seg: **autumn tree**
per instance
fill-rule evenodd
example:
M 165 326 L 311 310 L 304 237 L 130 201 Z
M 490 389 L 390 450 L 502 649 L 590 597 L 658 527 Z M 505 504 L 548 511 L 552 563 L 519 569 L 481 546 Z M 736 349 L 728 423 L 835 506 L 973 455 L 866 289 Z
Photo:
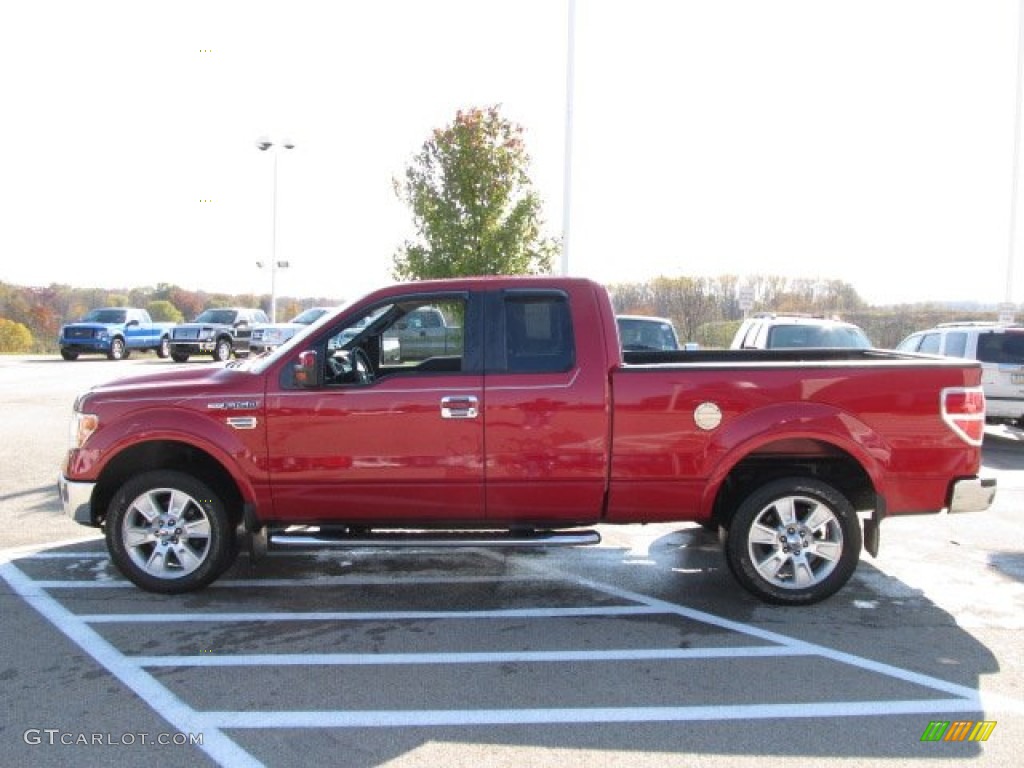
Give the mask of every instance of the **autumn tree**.
M 407 169 L 403 180 L 394 179 L 395 194 L 411 208 L 417 236 L 414 241 L 406 241 L 395 253 L 393 275 L 398 280 L 441 278 L 470 275 L 547 273 L 558 250 L 557 242 L 542 235 L 541 202 L 528 177 L 529 158 L 524 145 L 522 128 L 501 117 L 497 106 L 459 110 L 452 125 L 434 131 Z
M 0 354 L 19 354 L 29 352 L 33 344 L 32 334 L 26 326 L 8 319 L 0 317 Z
M 168 300 L 158 299 L 147 303 L 146 308 L 151 318 L 154 322 L 163 322 L 180 323 L 184 322 L 184 314 Z

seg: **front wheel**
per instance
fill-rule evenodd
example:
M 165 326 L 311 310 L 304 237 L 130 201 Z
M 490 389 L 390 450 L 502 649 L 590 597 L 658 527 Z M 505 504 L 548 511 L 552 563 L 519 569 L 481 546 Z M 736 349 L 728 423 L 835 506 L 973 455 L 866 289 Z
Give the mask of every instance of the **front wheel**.
M 143 589 L 156 593 L 175 594 L 197 590 L 209 584 L 231 565 L 237 553 L 237 538 L 229 514 L 217 493 L 203 482 L 187 474 L 170 470 L 156 470 L 133 477 L 119 489 L 110 503 L 105 523 L 107 547 L 113 562 L 125 577 Z
M 187 362 L 190 356 L 189 353 L 176 351 L 172 351 L 171 356 L 172 360 L 177 363 L 182 363 Z
M 67 349 L 61 349 L 60 352 L 61 357 L 66 361 L 72 361 L 77 360 L 79 355 L 77 352 Z
M 212 354 L 215 361 L 220 362 L 226 362 L 231 358 L 232 350 L 232 345 L 229 339 L 223 338 L 218 340 Z
M 126 349 L 124 340 L 116 336 L 111 342 L 110 347 L 107 353 L 107 357 L 111 360 L 122 360 L 126 355 Z
M 855 510 L 847 498 L 831 485 L 811 478 L 794 477 L 772 481 L 754 491 L 740 505 L 731 521 L 725 545 L 725 553 L 730 570 L 744 588 L 766 602 L 787 605 L 804 605 L 818 602 L 832 595 L 848 581 L 856 568 L 862 544 L 861 530 Z

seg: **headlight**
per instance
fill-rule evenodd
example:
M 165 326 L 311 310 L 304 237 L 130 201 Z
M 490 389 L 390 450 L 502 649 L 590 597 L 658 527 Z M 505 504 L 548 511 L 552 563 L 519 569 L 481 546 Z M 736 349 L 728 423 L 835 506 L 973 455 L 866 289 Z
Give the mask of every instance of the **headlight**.
M 75 411 L 71 420 L 69 432 L 69 442 L 71 450 L 78 449 L 82 447 L 90 436 L 99 427 L 99 421 L 98 416 L 91 414 Z
M 96 336 L 96 338 L 100 340 L 106 340 L 109 336 L 108 331 L 104 330 L 98 330 Z
M 200 338 L 203 340 L 208 340 L 212 339 L 214 335 L 214 331 L 211 329 L 203 329 L 200 334 Z

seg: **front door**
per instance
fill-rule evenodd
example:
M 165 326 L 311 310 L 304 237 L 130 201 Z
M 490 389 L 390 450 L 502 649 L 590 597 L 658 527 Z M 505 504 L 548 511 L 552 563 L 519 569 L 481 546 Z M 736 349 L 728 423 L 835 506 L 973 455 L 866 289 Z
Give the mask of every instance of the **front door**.
M 348 525 L 470 525 L 484 517 L 483 377 L 479 365 L 460 349 L 443 365 L 415 363 L 388 366 L 380 353 L 381 333 L 359 316 L 345 327 L 335 328 L 316 351 L 329 363 L 320 385 L 312 388 L 288 388 L 287 381 L 267 397 L 269 467 L 272 479 L 276 520 L 311 519 Z M 365 348 L 372 373 L 367 376 L 355 350 Z M 460 303 L 465 314 L 467 298 L 443 296 L 436 300 Z M 391 307 L 370 310 L 375 318 Z

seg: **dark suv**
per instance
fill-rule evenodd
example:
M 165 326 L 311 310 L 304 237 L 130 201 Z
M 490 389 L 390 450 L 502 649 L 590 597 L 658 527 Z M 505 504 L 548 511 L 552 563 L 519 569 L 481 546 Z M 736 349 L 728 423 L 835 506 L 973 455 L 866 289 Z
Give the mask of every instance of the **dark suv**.
M 192 354 L 210 354 L 215 361 L 228 361 L 232 355 L 248 355 L 251 336 L 254 325 L 268 322 L 268 317 L 261 309 L 237 308 L 213 308 L 204 310 L 192 323 L 180 324 L 173 329 L 170 341 L 172 359 L 176 362 L 186 362 Z

